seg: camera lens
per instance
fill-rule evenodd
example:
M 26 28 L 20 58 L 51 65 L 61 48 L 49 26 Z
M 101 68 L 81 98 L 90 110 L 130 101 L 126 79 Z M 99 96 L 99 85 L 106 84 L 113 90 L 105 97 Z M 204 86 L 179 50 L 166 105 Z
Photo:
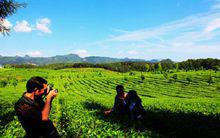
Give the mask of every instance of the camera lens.
M 48 93 L 48 89 L 45 89 L 44 92 L 45 95 L 49 94 Z

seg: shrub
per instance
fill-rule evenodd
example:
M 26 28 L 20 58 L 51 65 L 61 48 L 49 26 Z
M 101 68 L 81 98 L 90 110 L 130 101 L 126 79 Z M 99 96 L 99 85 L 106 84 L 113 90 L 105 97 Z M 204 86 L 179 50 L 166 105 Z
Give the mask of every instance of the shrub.
M 123 80 L 128 81 L 128 78 L 126 77 L 123 78 L 125 79 Z
M 134 76 L 136 74 L 134 72 L 130 72 L 129 74 L 130 76 Z
M 208 76 L 207 77 L 207 82 L 210 86 L 211 83 L 214 83 L 213 77 L 210 75 Z
M 163 72 L 163 75 L 165 79 L 168 79 L 168 74 L 165 72 Z
M 141 80 L 144 81 L 145 79 L 145 77 L 142 73 L 141 75 Z
M 192 80 L 190 76 L 187 76 L 186 79 L 189 85 L 192 81 Z
M 68 84 L 66 81 L 63 86 L 64 86 L 65 89 L 67 89 L 69 85 Z
M 216 90 L 220 92 L 220 87 L 219 84 L 216 88 Z
M 176 82 L 177 78 L 177 74 L 174 74 L 172 77 L 175 82 Z
M 102 73 L 100 71 L 98 75 L 100 77 L 102 77 Z
M 2 87 L 6 87 L 8 83 L 6 80 L 2 80 L 1 82 L 0 80 L 0 86 Z
M 12 84 L 15 88 L 17 86 L 18 82 L 17 78 L 16 80 L 15 78 L 12 82 Z

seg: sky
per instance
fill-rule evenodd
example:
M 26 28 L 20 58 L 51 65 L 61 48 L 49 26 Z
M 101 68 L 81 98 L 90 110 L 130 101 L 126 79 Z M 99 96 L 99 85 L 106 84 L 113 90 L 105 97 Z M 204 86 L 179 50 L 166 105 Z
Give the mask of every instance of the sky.
M 21 8 L 13 15 L 4 20 L 4 25 L 11 28 L 10 36 L 4 36 L 0 35 L 0 55 L 7 56 L 22 56 L 27 55 L 35 57 L 48 57 L 58 55 L 64 55 L 72 53 L 77 54 L 82 57 L 93 56 L 99 56 L 119 58 L 137 58 L 149 60 L 152 59 L 164 59 L 169 58 L 175 61 L 181 61 L 189 59 L 202 58 L 220 58 L 220 0 L 61 0 L 16 0 L 19 2 L 24 2 L 27 4 L 26 8 Z

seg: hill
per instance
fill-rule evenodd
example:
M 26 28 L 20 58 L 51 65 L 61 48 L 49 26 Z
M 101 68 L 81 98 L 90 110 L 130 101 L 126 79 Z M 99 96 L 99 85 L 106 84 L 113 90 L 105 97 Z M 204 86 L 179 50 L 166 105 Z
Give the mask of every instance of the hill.
M 67 55 L 58 55 L 51 57 L 31 57 L 27 55 L 23 56 L 25 57 L 17 56 L 1 56 L 0 54 L 0 65 L 9 64 L 26 64 L 41 65 L 59 63 L 79 63 L 83 62 L 90 63 L 112 63 L 117 62 L 134 61 L 147 61 L 143 59 L 139 59 L 121 58 L 117 58 L 103 57 L 93 56 L 82 58 L 75 54 L 69 54 Z M 149 60 L 149 62 L 155 62 L 160 61 L 156 59 L 152 59 L 154 60 Z

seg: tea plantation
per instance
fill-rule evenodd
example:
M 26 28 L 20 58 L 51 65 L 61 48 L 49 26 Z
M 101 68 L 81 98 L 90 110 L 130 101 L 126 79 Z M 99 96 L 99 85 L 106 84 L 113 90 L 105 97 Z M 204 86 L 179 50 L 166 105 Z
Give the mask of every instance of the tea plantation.
M 59 90 L 58 96 L 54 99 L 50 117 L 62 137 L 171 137 L 169 136 L 178 137 L 190 136 L 209 137 L 220 137 L 220 72 L 209 71 L 192 71 L 184 72 L 182 71 L 169 73 L 153 72 L 136 72 L 120 73 L 96 68 L 82 68 L 78 69 L 64 69 L 60 70 L 38 69 L 0 69 L 0 137 L 23 137 L 25 133 L 16 116 L 14 110 L 14 104 L 21 96 L 26 89 L 26 83 L 29 78 L 33 76 L 40 76 L 45 78 L 49 83 L 53 83 L 55 88 Z M 125 87 L 125 91 L 136 90 L 141 98 L 147 113 L 143 122 L 133 122 L 126 118 L 118 118 L 114 116 L 106 117 L 102 114 L 103 111 L 112 107 L 116 93 L 115 88 L 117 84 L 121 84 Z

